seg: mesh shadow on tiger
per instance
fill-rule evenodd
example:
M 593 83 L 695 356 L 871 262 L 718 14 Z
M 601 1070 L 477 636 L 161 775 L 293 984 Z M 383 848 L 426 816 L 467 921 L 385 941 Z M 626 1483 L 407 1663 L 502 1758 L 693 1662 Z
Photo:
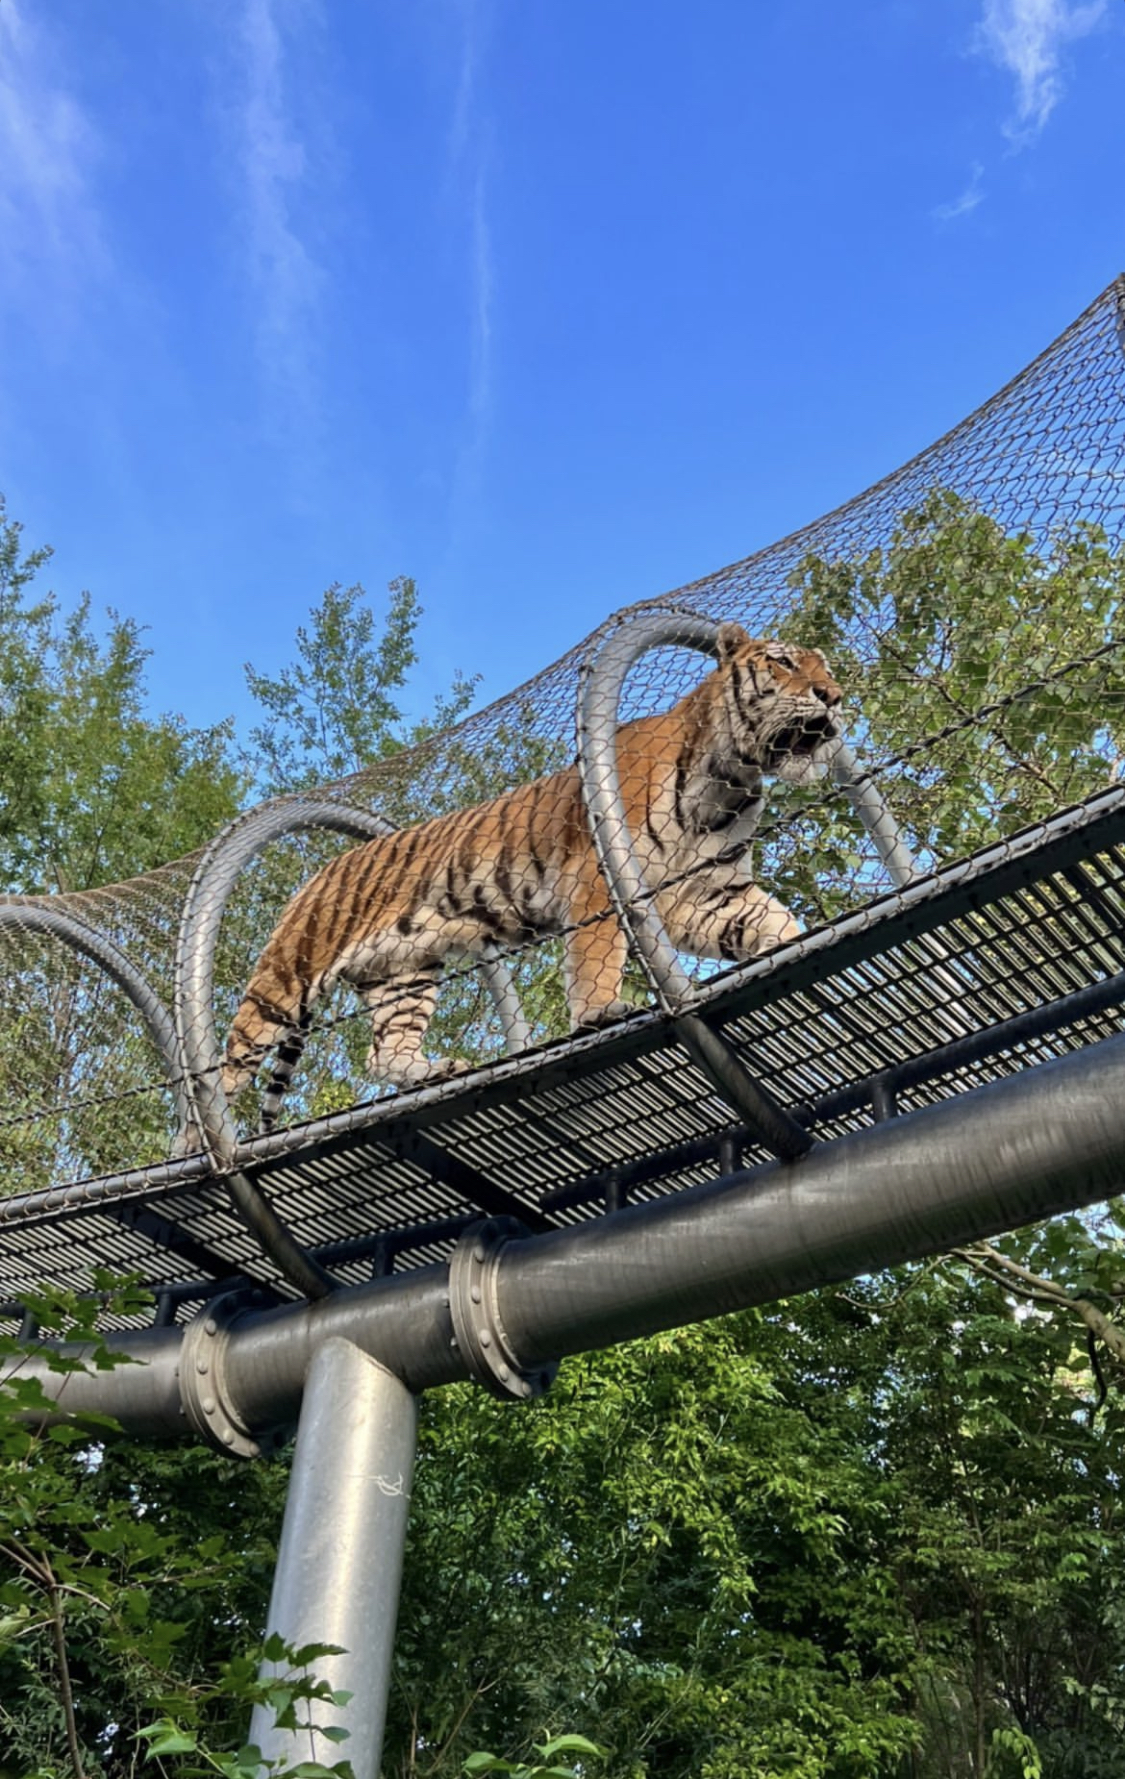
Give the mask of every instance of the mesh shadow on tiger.
M 457 1058 L 427 1058 L 423 1047 L 446 961 L 562 935 L 566 1000 L 576 1031 L 614 1021 L 629 1011 L 621 996 L 629 949 L 594 852 L 576 764 L 478 805 L 366 842 L 334 858 L 294 895 L 261 954 L 232 1023 L 221 1080 L 230 1101 L 247 1085 L 276 1046 L 276 1059 L 262 1103 L 260 1128 L 271 1130 L 308 1036 L 315 1004 L 339 982 L 354 988 L 370 1014 L 369 1076 L 398 1089 L 439 1081 L 471 1065 Z M 751 638 L 737 622 L 719 626 L 717 668 L 667 712 L 626 722 L 617 733 L 618 771 L 629 828 L 642 873 L 673 946 L 701 958 L 740 963 L 798 934 L 790 911 L 751 879 L 751 842 L 762 813 L 764 776 L 801 785 L 821 776 L 839 734 L 840 691 L 820 650 Z

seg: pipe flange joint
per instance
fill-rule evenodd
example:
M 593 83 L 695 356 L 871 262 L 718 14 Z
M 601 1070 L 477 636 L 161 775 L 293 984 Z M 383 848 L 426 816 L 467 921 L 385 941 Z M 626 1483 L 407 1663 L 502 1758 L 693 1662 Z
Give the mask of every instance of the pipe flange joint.
M 181 1350 L 179 1380 L 183 1411 L 193 1430 L 213 1448 L 228 1455 L 249 1458 L 270 1455 L 292 1430 L 285 1426 L 257 1432 L 246 1427 L 230 1397 L 226 1374 L 226 1359 L 232 1329 L 245 1312 L 260 1306 L 264 1295 L 256 1289 L 242 1288 L 221 1294 L 210 1301 L 186 1327 Z
M 470 1227 L 458 1242 L 450 1262 L 450 1309 L 454 1332 L 453 1346 L 459 1351 L 474 1379 L 493 1395 L 504 1400 L 527 1401 L 543 1393 L 553 1381 L 559 1368 L 555 1361 L 526 1370 L 514 1354 L 499 1313 L 497 1288 L 500 1260 L 505 1247 L 530 1232 L 514 1217 L 495 1217 Z

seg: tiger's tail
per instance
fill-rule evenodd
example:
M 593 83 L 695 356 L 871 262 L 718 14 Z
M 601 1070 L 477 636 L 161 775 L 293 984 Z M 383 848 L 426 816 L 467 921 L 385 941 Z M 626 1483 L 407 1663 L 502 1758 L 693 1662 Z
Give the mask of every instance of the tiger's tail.
M 222 1074 L 222 1085 L 229 1104 L 255 1078 L 271 1049 L 277 1047 L 276 1059 L 261 1105 L 259 1131 L 265 1133 L 273 1128 L 283 1099 L 305 1048 L 311 1023 L 311 1006 L 306 1001 L 291 1011 L 266 998 L 251 984 L 236 1014 L 228 1039 Z
M 272 1073 L 262 1099 L 259 1121 L 259 1134 L 268 1134 L 274 1127 L 283 1101 L 305 1048 L 311 1024 L 311 1013 L 307 1008 L 302 1014 L 299 1024 L 288 1028 L 278 1046 Z

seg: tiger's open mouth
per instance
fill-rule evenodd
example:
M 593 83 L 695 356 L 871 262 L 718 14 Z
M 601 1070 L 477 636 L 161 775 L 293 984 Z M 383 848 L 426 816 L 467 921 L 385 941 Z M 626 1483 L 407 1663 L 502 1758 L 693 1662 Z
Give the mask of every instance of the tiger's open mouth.
M 776 759 L 791 757 L 806 757 L 815 753 L 827 743 L 836 738 L 838 731 L 836 723 L 827 711 L 809 716 L 778 731 L 771 743 L 771 751 Z

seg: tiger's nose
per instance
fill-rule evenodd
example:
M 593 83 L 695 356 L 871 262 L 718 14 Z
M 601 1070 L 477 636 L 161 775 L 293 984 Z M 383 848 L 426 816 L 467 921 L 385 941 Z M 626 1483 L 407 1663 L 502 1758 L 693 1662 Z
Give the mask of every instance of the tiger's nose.
M 834 684 L 830 685 L 814 685 L 812 689 L 816 697 L 822 701 L 828 708 L 833 709 L 840 705 L 842 701 L 842 690 Z

